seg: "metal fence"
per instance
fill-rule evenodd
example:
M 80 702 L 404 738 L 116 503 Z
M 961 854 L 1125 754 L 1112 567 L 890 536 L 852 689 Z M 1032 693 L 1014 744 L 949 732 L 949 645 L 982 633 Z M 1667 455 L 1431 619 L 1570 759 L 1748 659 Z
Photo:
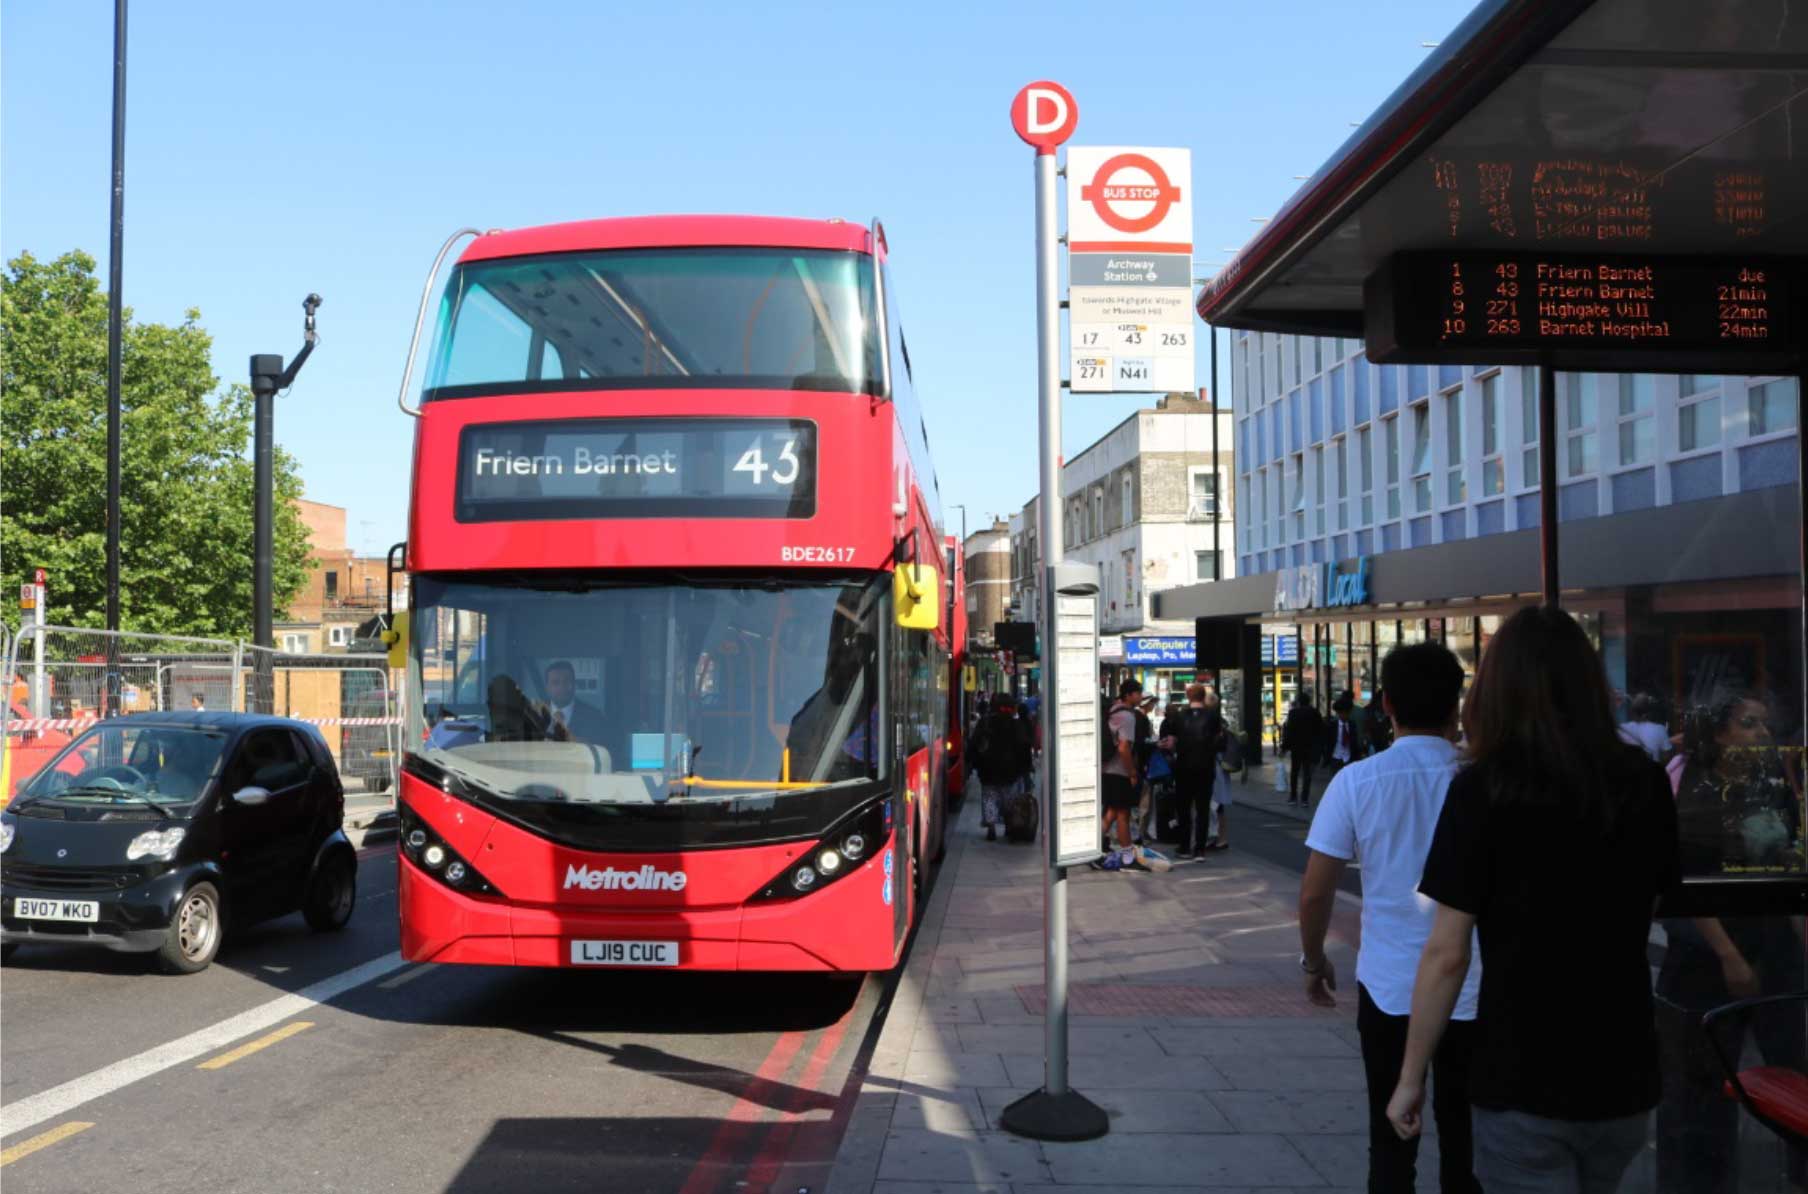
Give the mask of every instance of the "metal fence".
M 191 710 L 268 712 L 317 725 L 337 761 L 350 791 L 394 792 L 401 741 L 399 684 L 384 655 L 294 655 L 230 640 L 47 626 L 25 626 L 14 635 L 0 637 L 8 699 L 0 705 L 0 802 L 6 799 L 74 737 L 102 718 L 126 713 Z

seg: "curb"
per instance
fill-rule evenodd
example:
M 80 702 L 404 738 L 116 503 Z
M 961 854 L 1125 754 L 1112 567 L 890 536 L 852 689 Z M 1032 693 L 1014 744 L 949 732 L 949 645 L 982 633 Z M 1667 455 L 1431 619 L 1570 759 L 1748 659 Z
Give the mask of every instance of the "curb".
M 399 831 L 399 819 L 394 809 L 382 809 L 367 817 L 361 814 L 347 817 L 343 824 L 343 830 L 355 849 L 362 849 L 367 846 L 390 842 L 397 838 Z
M 885 1144 L 888 1138 L 905 1067 L 917 1032 L 933 963 L 952 900 L 953 878 L 971 838 L 966 822 L 977 824 L 978 802 L 964 802 L 957 818 L 948 828 L 947 849 L 928 904 L 888 1006 L 881 1009 L 884 1022 L 861 1081 L 861 1085 L 834 1158 L 825 1194 L 870 1194 L 874 1190 Z

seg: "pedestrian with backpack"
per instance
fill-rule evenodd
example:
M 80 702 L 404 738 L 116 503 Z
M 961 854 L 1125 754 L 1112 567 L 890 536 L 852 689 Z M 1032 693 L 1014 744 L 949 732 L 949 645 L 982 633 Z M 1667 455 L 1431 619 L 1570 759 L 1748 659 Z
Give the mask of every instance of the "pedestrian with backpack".
M 1121 681 L 1119 700 L 1108 710 L 1101 744 L 1102 798 L 1104 806 L 1104 830 L 1107 848 L 1132 849 L 1131 816 L 1137 804 L 1137 788 L 1140 775 L 1135 752 L 1138 740 L 1138 707 L 1142 693 L 1142 683 L 1132 678 Z M 1118 832 L 1114 838 L 1112 831 L 1115 826 Z
M 1021 811 L 1013 808 L 1013 803 L 1022 799 L 1024 786 L 1031 769 L 1031 745 L 1025 724 L 1017 718 L 1013 702 L 1007 695 L 995 698 L 985 719 L 979 723 L 972 746 L 982 797 L 982 820 L 988 841 L 996 841 L 998 829 L 1009 829 L 1008 817 L 1013 814 L 1021 821 Z
M 1179 824 L 1178 858 L 1190 858 L 1207 851 L 1210 838 L 1209 824 L 1218 757 L 1226 733 L 1218 711 L 1207 706 L 1205 685 L 1195 682 L 1187 688 L 1188 706 L 1172 720 L 1176 800 Z

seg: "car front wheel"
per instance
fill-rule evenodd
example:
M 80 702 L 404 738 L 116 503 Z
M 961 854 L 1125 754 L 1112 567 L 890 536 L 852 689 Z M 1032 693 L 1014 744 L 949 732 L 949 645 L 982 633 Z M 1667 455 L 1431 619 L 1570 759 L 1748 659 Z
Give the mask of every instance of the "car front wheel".
M 340 849 L 321 860 L 310 881 L 303 905 L 304 917 L 310 928 L 317 932 L 336 931 L 349 921 L 355 903 L 356 881 L 356 862 L 349 849 Z
M 157 951 L 157 961 L 161 969 L 170 974 L 190 974 L 198 972 L 210 965 L 218 951 L 223 937 L 224 924 L 219 893 L 211 883 L 201 882 L 188 889 L 179 901 L 164 941 Z

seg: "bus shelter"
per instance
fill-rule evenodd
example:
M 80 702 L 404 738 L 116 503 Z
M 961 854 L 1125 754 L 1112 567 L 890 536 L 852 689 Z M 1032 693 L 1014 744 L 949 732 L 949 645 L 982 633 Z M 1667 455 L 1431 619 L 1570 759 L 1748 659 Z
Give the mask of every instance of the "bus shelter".
M 1808 277 L 1808 9 L 1784 0 L 1484 0 L 1199 294 L 1201 318 L 1235 333 L 1240 579 L 1163 594 L 1160 615 L 1199 618 L 1200 664 L 1260 676 L 1259 644 L 1287 627 L 1302 636 L 1301 684 L 1360 689 L 1390 644 L 1438 637 L 1471 666 L 1502 616 L 1531 601 L 1573 609 L 1600 647 L 1617 690 L 1665 726 L 1678 801 L 1718 801 L 1702 840 L 1684 842 L 1686 880 L 1651 936 L 1667 1091 L 1633 1187 L 1683 1191 L 1800 1187 L 1804 1154 L 1740 1109 L 1721 1070 L 1765 1068 L 1804 1091 L 1804 1003 L 1785 1001 L 1703 1027 L 1703 1013 L 1751 994 L 1779 995 L 1808 989 L 1802 927 L 1808 896 L 1804 843 L 1808 685 L 1804 607 L 1802 382 Z M 1319 433 L 1316 384 L 1296 337 L 1333 339 L 1361 365 L 1360 398 L 1343 398 Z M 1314 414 L 1304 436 L 1258 435 L 1280 426 L 1293 389 Z M 1311 493 L 1331 515 L 1308 520 Z

